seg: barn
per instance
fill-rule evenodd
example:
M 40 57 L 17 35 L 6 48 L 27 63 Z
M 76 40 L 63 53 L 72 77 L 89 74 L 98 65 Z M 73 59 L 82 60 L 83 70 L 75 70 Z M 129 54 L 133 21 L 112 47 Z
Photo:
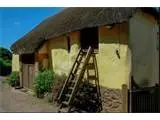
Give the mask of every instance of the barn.
M 47 69 L 53 69 L 58 75 L 64 74 L 71 76 L 70 72 L 78 55 L 80 49 L 87 52 L 91 46 L 96 59 L 98 74 L 98 78 L 101 96 L 103 111 L 106 112 L 128 112 L 128 99 L 129 97 L 126 91 L 131 88 L 131 78 L 133 77 L 135 82 L 141 87 L 149 87 L 153 86 L 157 83 L 159 83 L 159 63 L 158 28 L 157 18 L 158 12 L 152 8 L 120 8 L 116 7 L 102 8 L 84 8 L 67 8 L 57 14 L 46 19 L 31 31 L 14 43 L 10 48 L 13 52 L 12 71 L 20 71 L 21 86 L 32 90 L 34 78 L 38 71 L 44 68 Z M 86 68 L 84 64 L 84 70 Z M 85 76 L 84 72 L 83 76 Z

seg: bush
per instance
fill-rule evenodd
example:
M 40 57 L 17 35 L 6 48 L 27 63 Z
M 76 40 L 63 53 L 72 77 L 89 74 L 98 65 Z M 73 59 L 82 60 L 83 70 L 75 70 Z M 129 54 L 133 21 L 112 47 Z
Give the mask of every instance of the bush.
M 19 84 L 19 72 L 15 71 L 13 72 L 9 75 L 8 80 L 9 83 L 12 87 L 20 85 Z
M 44 94 L 46 92 L 51 92 L 52 90 L 53 83 L 55 75 L 55 73 L 53 71 L 49 70 L 44 70 L 46 71 L 39 72 L 37 76 L 35 77 L 34 86 L 35 91 L 37 95 L 40 94 Z

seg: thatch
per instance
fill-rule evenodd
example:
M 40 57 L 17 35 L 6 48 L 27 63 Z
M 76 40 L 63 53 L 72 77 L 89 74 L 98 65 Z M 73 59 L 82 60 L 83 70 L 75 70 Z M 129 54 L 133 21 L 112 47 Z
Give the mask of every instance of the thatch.
M 124 21 L 128 21 L 130 17 L 132 17 L 137 10 L 140 10 L 136 8 L 114 8 L 108 7 L 110 8 L 69 8 L 65 9 L 61 12 L 60 13 L 50 17 L 41 23 L 35 28 L 30 32 L 23 37 L 21 38 L 11 46 L 11 50 L 15 53 L 20 54 L 25 54 L 34 53 L 44 42 L 50 38 L 55 37 L 66 34 L 67 33 L 83 29 L 84 28 L 92 27 L 96 27 L 105 25 L 112 24 L 120 23 Z

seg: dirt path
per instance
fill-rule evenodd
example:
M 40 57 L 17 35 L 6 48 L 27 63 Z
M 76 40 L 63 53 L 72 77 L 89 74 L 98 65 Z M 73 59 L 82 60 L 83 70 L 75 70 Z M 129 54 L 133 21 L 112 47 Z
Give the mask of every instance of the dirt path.
M 48 103 L 41 99 L 39 99 L 37 98 L 22 92 L 18 90 L 16 90 L 6 85 L 5 86 L 0 83 L 0 112 L 55 112 L 57 111 L 57 107 Z

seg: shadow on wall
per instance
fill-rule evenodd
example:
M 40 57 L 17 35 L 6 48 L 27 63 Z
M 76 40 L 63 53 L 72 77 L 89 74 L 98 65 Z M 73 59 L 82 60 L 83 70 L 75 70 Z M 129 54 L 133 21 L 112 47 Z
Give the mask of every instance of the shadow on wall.
M 108 28 L 104 26 L 99 28 L 99 42 L 103 44 L 119 44 L 128 45 L 128 34 L 129 32 L 128 27 L 128 23 L 121 23 L 123 24 L 119 24 L 113 25 L 113 26 L 112 28 Z
M 149 79 L 145 78 L 140 81 L 141 82 L 137 84 L 137 83 L 134 78 L 135 77 L 131 76 L 131 80 L 132 90 L 135 86 L 136 89 L 141 89 L 139 88 L 149 86 Z
M 146 78 L 145 78 L 141 80 L 139 84 L 141 86 L 149 86 L 149 82 L 150 80 Z

